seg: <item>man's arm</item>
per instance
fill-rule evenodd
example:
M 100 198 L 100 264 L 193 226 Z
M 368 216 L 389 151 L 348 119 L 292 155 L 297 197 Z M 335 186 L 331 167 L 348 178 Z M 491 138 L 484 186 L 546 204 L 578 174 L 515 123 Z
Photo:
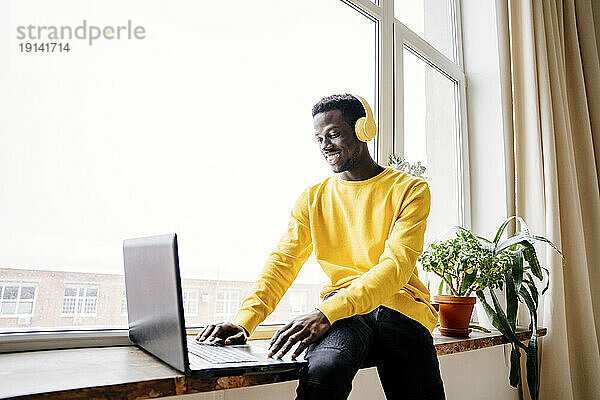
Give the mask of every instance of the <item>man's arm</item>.
M 312 238 L 310 230 L 310 222 L 308 210 L 308 189 L 306 189 L 298 199 L 291 213 L 291 218 L 286 231 L 280 240 L 275 251 L 270 254 L 264 267 L 249 295 L 244 299 L 232 323 L 224 323 L 207 326 L 197 338 L 201 341 L 213 341 L 217 338 L 224 339 L 226 345 L 228 339 L 233 343 L 239 343 L 252 333 L 256 328 L 274 309 L 297 276 L 301 268 L 312 252 Z

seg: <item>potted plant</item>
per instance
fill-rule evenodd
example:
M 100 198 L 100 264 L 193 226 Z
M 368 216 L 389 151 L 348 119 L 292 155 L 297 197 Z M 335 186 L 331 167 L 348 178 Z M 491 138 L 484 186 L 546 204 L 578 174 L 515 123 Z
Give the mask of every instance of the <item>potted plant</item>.
M 520 365 L 521 349 L 526 355 L 527 382 L 531 398 L 537 400 L 539 391 L 537 328 L 537 311 L 540 295 L 537 285 L 544 281 L 544 275 L 549 278 L 549 271 L 540 265 L 534 246 L 535 242 L 548 244 L 564 258 L 558 248 L 549 240 L 544 237 L 532 234 L 523 219 L 517 216 L 512 216 L 504 221 L 491 241 L 459 227 L 455 238 L 432 244 L 419 258 L 425 270 L 430 271 L 441 277 L 440 291 L 445 285 L 454 296 L 468 296 L 474 291 L 495 328 L 512 344 L 509 382 L 511 386 L 517 387 L 521 377 Z M 519 341 L 516 336 L 518 304 L 524 303 L 529 312 L 531 336 L 527 345 Z M 501 237 L 512 219 L 518 219 L 521 228 L 513 235 L 502 241 Z M 440 303 L 440 331 L 444 336 L 444 308 L 441 301 L 447 301 L 446 297 L 434 296 L 434 302 Z M 506 298 L 506 306 L 501 303 L 494 289 L 502 289 Z M 547 279 L 545 285 L 541 292 L 542 296 L 550 286 Z
M 494 258 L 500 258 L 504 257 L 509 260 L 509 267 L 504 271 L 500 283 L 500 287 L 504 286 L 507 306 L 503 307 L 494 291 L 488 289 L 489 298 L 493 301 L 489 304 L 484 293 L 485 288 L 479 289 L 476 293 L 491 321 L 493 326 L 501 332 L 512 344 L 511 357 L 511 365 L 509 379 L 511 386 L 517 387 L 520 380 L 520 365 L 521 349 L 526 353 L 527 382 L 531 398 L 537 400 L 539 392 L 538 354 L 537 331 L 537 310 L 539 302 L 540 292 L 537 287 L 536 280 L 541 283 L 544 279 L 544 274 L 549 278 L 549 271 L 540 265 L 534 246 L 537 242 L 548 244 L 561 255 L 564 265 L 564 257 L 558 248 L 550 241 L 544 237 L 531 234 L 528 227 L 522 218 L 513 216 L 503 222 L 492 241 L 480 238 L 486 247 L 490 249 Z M 517 311 L 519 302 L 525 304 L 529 312 L 531 336 L 527 345 L 519 341 L 516 336 Z M 517 219 L 520 223 L 520 229 L 513 235 L 501 242 L 501 238 L 511 219 Z M 545 293 L 549 286 L 549 279 L 540 294 Z
M 472 294 L 487 287 L 495 288 L 500 286 L 503 275 L 509 267 L 509 255 L 504 254 L 494 257 L 490 247 L 486 242 L 478 238 L 471 232 L 463 228 L 458 227 L 455 237 L 431 244 L 418 259 L 424 270 L 432 272 L 440 277 L 439 295 L 433 297 L 433 301 L 439 311 L 440 319 L 440 333 L 445 336 L 462 337 L 467 337 L 470 332 L 469 323 L 476 299 Z M 442 295 L 443 288 L 446 288 L 447 295 Z

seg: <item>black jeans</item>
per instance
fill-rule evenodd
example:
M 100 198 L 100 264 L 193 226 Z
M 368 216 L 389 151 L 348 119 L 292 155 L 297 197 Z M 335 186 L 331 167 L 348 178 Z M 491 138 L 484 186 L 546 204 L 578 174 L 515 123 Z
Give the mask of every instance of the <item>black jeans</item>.
M 376 366 L 381 383 L 387 399 L 401 399 L 438 400 L 445 399 L 443 384 L 440 374 L 437 356 L 432 337 L 427 329 L 419 323 L 390 308 L 381 306 L 367 314 L 354 316 L 335 322 L 323 338 L 309 346 L 305 357 L 308 361 L 308 366 L 301 369 L 297 391 L 297 400 L 328 399 L 347 399 L 352 388 L 352 382 L 357 372 L 365 362 Z

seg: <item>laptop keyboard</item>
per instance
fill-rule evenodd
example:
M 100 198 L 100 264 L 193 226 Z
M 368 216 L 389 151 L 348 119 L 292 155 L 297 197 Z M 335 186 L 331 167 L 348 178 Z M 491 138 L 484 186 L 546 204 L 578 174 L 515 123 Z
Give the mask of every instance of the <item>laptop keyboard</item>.
M 197 342 L 194 338 L 189 338 L 187 342 L 189 352 L 203 359 L 208 362 L 216 364 L 232 363 L 251 362 L 260 361 L 259 359 L 242 350 L 226 346 L 202 343 Z

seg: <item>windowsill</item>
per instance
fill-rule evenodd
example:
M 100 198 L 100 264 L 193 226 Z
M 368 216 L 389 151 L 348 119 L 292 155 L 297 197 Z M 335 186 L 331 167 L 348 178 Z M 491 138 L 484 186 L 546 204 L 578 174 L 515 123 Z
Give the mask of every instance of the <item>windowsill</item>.
M 0 353 L 6 353 L 41 350 L 70 349 L 92 347 L 127 346 L 131 345 L 126 328 L 100 327 L 59 327 L 51 329 L 35 330 L 28 327 L 0 333 Z M 275 324 L 273 325 L 260 325 L 248 340 L 261 340 L 270 339 L 283 324 Z M 203 328 L 186 328 L 187 335 L 197 335 Z
M 297 379 L 297 372 L 290 372 L 279 374 L 263 374 L 216 378 L 196 377 L 192 375 L 184 375 L 137 348 L 132 346 L 90 348 L 40 351 L 0 354 L 0 371 L 3 371 L 3 381 L 10 384 L 0 386 L 0 398 L 11 398 L 19 396 L 46 399 L 63 397 L 108 398 L 120 397 L 129 398 L 143 398 L 169 396 L 236 388 L 281 382 Z M 468 339 L 458 339 L 442 337 L 435 330 L 434 341 L 438 355 L 446 355 L 500 345 L 507 342 L 496 330 L 489 334 L 473 331 Z M 520 328 L 517 334 L 519 339 L 526 340 L 531 333 L 525 328 Z M 546 328 L 538 329 L 538 336 L 545 336 Z M 258 345 L 267 346 L 268 341 L 255 341 Z

